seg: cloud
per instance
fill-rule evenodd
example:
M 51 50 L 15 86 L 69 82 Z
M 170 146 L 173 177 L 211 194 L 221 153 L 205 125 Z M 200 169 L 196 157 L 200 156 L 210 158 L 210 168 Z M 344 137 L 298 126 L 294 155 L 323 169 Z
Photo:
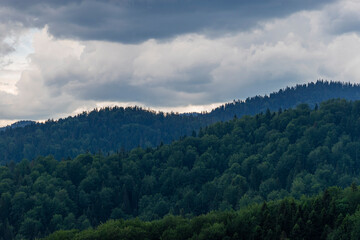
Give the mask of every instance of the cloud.
M 0 24 L 0 59 L 7 55 L 15 50 L 14 45 L 16 45 L 17 41 L 21 34 L 24 30 L 22 26 L 17 24 L 1 23 Z
M 14 93 L 15 89 L 14 84 L 19 78 L 21 70 L 14 70 L 14 66 L 18 66 L 20 64 L 14 62 L 16 61 L 12 55 L 16 52 L 16 49 L 19 45 L 19 41 L 21 41 L 21 38 L 27 31 L 22 24 L 12 22 L 0 21 L 0 91 L 4 91 L 10 93 Z M 0 17 L 2 13 L 0 9 Z
M 332 2 L 334 0 L 319 0 L 315 1 L 309 0 L 300 1 L 276 0 L 248 0 L 244 1 L 232 0 L 139 0 L 104 1 L 96 0 L 52 1 L 38 0 L 34 1 L 20 0 L 2 0 L 2 5 L 6 14 L 2 19 L 9 19 L 20 22 L 26 26 L 42 28 L 47 25 L 51 34 L 58 38 L 66 38 L 82 40 L 102 40 L 129 43 L 137 43 L 152 39 L 167 39 L 189 33 L 198 33 L 216 36 L 241 30 L 248 30 L 254 27 L 260 22 L 268 19 L 284 17 L 298 11 L 315 9 Z
M 352 14 L 351 0 L 347 0 L 328 5 L 320 9 L 298 12 L 288 15 L 289 9 L 266 13 L 266 7 L 257 0 L 241 6 L 263 9 L 259 12 L 237 18 L 231 15 L 220 24 L 222 28 L 218 30 L 217 34 L 213 33 L 217 23 L 214 19 L 203 25 L 196 22 L 185 31 L 177 29 L 166 30 L 165 25 L 157 25 L 163 34 L 157 39 L 147 39 L 151 35 L 136 36 L 136 27 L 132 40 L 117 36 L 112 39 L 106 32 L 117 24 L 104 24 L 110 19 L 116 23 L 122 17 L 112 18 L 110 11 L 94 22 L 79 15 L 77 19 L 70 19 L 85 4 L 95 4 L 101 13 L 101 7 L 110 6 L 113 2 L 100 2 L 90 1 L 49 4 L 39 1 L 26 10 L 28 15 L 35 14 L 40 9 L 48 9 L 53 16 L 45 18 L 40 14 L 36 24 L 43 25 L 42 19 L 50 19 L 49 26 L 34 34 L 33 43 L 33 53 L 28 56 L 29 62 L 28 70 L 22 72 L 20 79 L 16 85 L 16 94 L 0 91 L 0 119 L 42 119 L 62 117 L 80 110 L 108 104 L 135 104 L 158 109 L 196 109 L 196 105 L 204 109 L 214 103 L 225 102 L 271 92 L 287 86 L 316 80 L 320 78 L 343 81 L 359 82 L 360 76 L 360 37 L 356 30 L 338 31 L 335 22 L 340 23 L 358 21 Z M 122 1 L 112 8 L 121 14 L 120 7 L 126 13 L 139 11 L 145 6 L 157 6 L 158 1 Z M 235 26 L 238 20 L 253 17 L 247 28 Z M 177 1 L 171 0 L 178 8 L 179 16 L 186 13 L 186 6 Z M 144 9 L 139 24 L 147 18 L 152 19 L 151 11 Z M 217 14 L 230 14 L 232 10 L 225 4 Z M 209 14 L 214 13 L 217 1 L 209 1 Z M 71 27 L 67 30 L 63 29 L 68 23 L 79 29 L 78 34 L 72 33 Z M 164 13 L 171 6 L 167 2 L 163 8 L 153 10 Z M 132 25 L 137 14 L 122 23 Z M 189 20 L 195 10 L 198 5 L 191 5 L 195 8 L 189 10 Z M 294 0 L 292 10 L 301 9 Z M 104 31 L 101 39 L 95 32 L 99 30 Z M 314 7 L 306 1 L 305 8 Z M 230 34 L 219 34 L 228 29 Z M 71 8 L 75 9 L 73 14 L 67 11 Z M 179 17 L 172 12 L 175 21 Z M 271 18 L 282 15 L 287 16 L 282 18 Z M 123 33 L 121 29 L 112 34 Z M 70 14 L 64 17 L 60 12 Z M 61 18 L 68 18 L 62 24 Z M 266 17 L 272 20 L 263 21 Z M 161 19 L 166 17 L 158 14 Z M 265 16 L 255 17 L 261 14 Z
M 60 40 L 49 34 L 47 29 L 36 33 L 33 41 L 34 52 L 30 57 L 30 70 L 24 71 L 17 85 L 18 94 L 14 95 L 2 93 L 1 97 L 4 111 L 0 115 L 2 119 L 26 118 L 41 119 L 63 115 L 88 106 L 94 106 L 102 102 L 138 103 L 146 106 L 166 109 L 183 106 L 206 105 L 216 102 L 224 102 L 270 92 L 286 86 L 315 80 L 319 78 L 357 82 L 360 76 L 358 68 L 360 61 L 360 37 L 355 33 L 336 36 L 325 32 L 321 21 L 326 13 L 319 11 L 304 11 L 292 15 L 284 19 L 278 19 L 263 23 L 253 30 L 220 37 L 215 39 L 203 34 L 185 34 L 166 41 L 152 39 L 138 44 L 130 44 L 102 41 L 88 41 Z
M 360 18 L 359 12 L 360 10 L 360 2 L 355 0 L 342 0 L 344 1 L 339 1 L 335 4 L 330 5 L 326 7 L 326 14 L 322 14 L 321 21 L 325 30 L 335 35 L 354 32 L 360 32 L 360 24 L 359 26 Z

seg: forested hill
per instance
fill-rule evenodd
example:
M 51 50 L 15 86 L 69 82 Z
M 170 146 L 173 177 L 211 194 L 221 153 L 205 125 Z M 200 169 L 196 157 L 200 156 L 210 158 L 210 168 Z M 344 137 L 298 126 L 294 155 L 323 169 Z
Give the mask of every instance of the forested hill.
M 345 187 L 360 181 L 360 101 L 331 100 L 321 104 L 318 109 L 311 110 L 308 105 L 303 104 L 294 109 L 248 116 L 214 124 L 201 130 L 197 137 L 190 136 L 169 144 L 147 149 L 137 148 L 129 152 L 121 152 L 107 156 L 107 154 L 82 154 L 75 158 L 58 161 L 51 157 L 39 157 L 32 161 L 24 160 L 17 164 L 11 163 L 0 168 L 0 235 L 7 239 L 31 239 L 44 236 L 54 231 L 62 229 L 86 229 L 90 226 L 94 227 L 110 219 L 139 217 L 144 220 L 157 219 L 169 214 L 191 217 L 207 213 L 214 210 L 240 209 L 250 203 L 279 199 L 289 196 L 300 199 L 302 195 L 315 195 L 330 186 Z M 316 211 L 310 215 L 316 220 L 321 208 L 314 202 Z M 339 204 L 339 211 L 346 210 L 348 200 Z M 305 226 L 312 227 L 313 221 L 299 224 L 300 230 Z M 344 214 L 336 224 L 341 225 Z M 277 216 L 275 211 L 269 218 Z M 335 226 L 325 222 L 331 228 Z M 335 214 L 341 214 L 335 210 Z
M 10 128 L 14 129 L 15 128 L 22 128 L 29 125 L 37 123 L 35 121 L 25 120 L 21 120 L 23 121 L 19 121 L 12 124 L 4 127 L 0 127 L 0 132 Z
M 23 158 L 32 159 L 39 155 L 53 155 L 58 160 L 65 158 L 74 157 L 81 153 L 91 152 L 96 153 L 100 152 L 107 153 L 129 150 L 138 146 L 147 147 L 152 147 L 158 145 L 162 142 L 169 143 L 181 136 L 187 135 L 194 130 L 211 123 L 207 119 L 192 115 L 166 114 L 142 109 L 138 107 L 130 107 L 126 108 L 118 107 L 106 108 L 89 112 L 85 112 L 74 117 L 70 117 L 56 121 L 50 120 L 44 123 L 32 124 L 23 128 L 7 129 L 3 132 L 0 132 L 0 163 L 7 163 L 12 160 L 16 162 L 21 161 Z
M 253 115 L 261 112 L 265 112 L 268 108 L 272 111 L 276 111 L 280 108 L 285 109 L 292 108 L 302 103 L 307 103 L 312 109 L 317 104 L 330 99 L 339 98 L 350 100 L 360 100 L 360 85 L 347 83 L 322 81 L 316 81 L 318 82 L 299 85 L 294 86 L 296 87 L 288 87 L 277 92 L 272 93 L 268 96 L 257 96 L 250 98 L 248 98 L 244 101 L 236 101 L 226 104 L 215 109 L 205 116 L 207 117 L 211 117 L 219 121 L 225 121 L 230 119 L 235 115 L 239 116 L 246 115 Z
M 219 121 L 230 120 L 235 116 L 252 115 L 260 112 L 264 112 L 268 109 L 276 111 L 280 108 L 285 109 L 295 106 L 300 103 L 308 103 L 312 107 L 324 100 L 332 98 L 344 98 L 350 100 L 360 99 L 360 86 L 335 82 L 318 81 L 318 82 L 284 89 L 263 97 L 258 96 L 241 101 L 236 101 L 215 109 L 209 113 L 195 114 L 166 114 L 142 109 L 137 107 L 125 108 L 117 107 L 85 112 L 74 117 L 70 117 L 56 121 L 50 120 L 42 124 L 32 124 L 23 128 L 9 128 L 0 133 L 0 164 L 8 163 L 12 160 L 16 162 L 20 161 L 24 158 L 32 159 L 39 155 L 45 155 L 52 154 L 58 160 L 68 157 L 72 158 L 81 153 L 89 152 L 96 153 L 100 151 L 104 153 L 120 151 L 122 149 L 129 150 L 137 146 L 146 147 L 154 147 L 162 143 L 169 143 L 185 135 L 191 135 L 197 132 L 200 128 Z
M 46 240 L 62 240 L 66 239 L 87 240 L 91 239 L 112 240 L 122 239 L 175 240 L 201 240 L 216 239 L 220 240 L 277 239 L 306 240 L 323 239 L 336 240 L 341 239 L 356 240 L 360 239 L 360 211 L 358 207 L 360 203 L 360 189 L 353 184 L 350 188 L 343 190 L 333 187 L 314 197 L 308 198 L 303 198 L 299 201 L 289 198 L 277 201 L 271 201 L 253 205 L 238 211 L 215 212 L 189 219 L 181 216 L 167 216 L 160 220 L 146 222 L 138 219 L 124 220 L 111 220 L 95 229 L 90 229 L 82 231 L 76 230 L 59 231 L 47 237 Z

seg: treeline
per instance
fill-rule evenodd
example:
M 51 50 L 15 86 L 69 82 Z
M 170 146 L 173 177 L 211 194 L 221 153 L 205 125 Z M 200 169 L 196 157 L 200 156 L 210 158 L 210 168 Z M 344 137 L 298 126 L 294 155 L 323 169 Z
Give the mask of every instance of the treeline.
M 122 107 L 106 108 L 83 113 L 74 117 L 70 117 L 56 121 L 50 120 L 43 124 L 31 124 L 22 128 L 9 128 L 0 133 L 0 165 L 12 161 L 18 162 L 25 158 L 31 160 L 40 155 L 45 156 L 51 154 L 58 160 L 69 157 L 73 158 L 82 153 L 88 152 L 95 153 L 101 152 L 106 153 L 114 153 L 122 150 L 130 150 L 136 147 L 155 147 L 162 143 L 170 143 L 185 135 L 191 136 L 201 128 L 219 121 L 230 121 L 234 116 L 253 115 L 267 110 L 276 111 L 280 108 L 287 109 L 302 103 L 308 103 L 311 109 L 318 103 L 331 98 L 344 98 L 350 100 L 360 99 L 360 86 L 351 84 L 335 82 L 317 81 L 319 82 L 306 84 L 284 89 L 266 96 L 258 96 L 241 101 L 235 101 L 215 109 L 209 113 L 191 114 L 178 114 L 174 113 L 166 114 L 142 109 L 138 107 L 120 108 Z
M 160 220 L 145 222 L 138 219 L 126 220 L 111 220 L 95 229 L 90 229 L 82 231 L 74 230 L 54 232 L 44 240 L 62 240 L 66 239 L 83 240 L 115 240 L 119 239 L 128 240 L 142 239 L 153 240 L 161 239 L 166 240 L 181 240 L 188 239 L 199 240 L 216 239 L 231 240 L 280 239 L 305 240 L 321 239 L 336 240 L 341 239 L 356 240 L 360 239 L 360 212 L 359 208 L 360 200 L 360 192 L 358 186 L 353 186 L 344 190 L 334 187 L 328 189 L 315 197 L 303 197 L 300 201 L 289 197 L 282 200 L 266 202 L 253 205 L 235 212 L 235 211 L 214 212 L 189 219 L 179 216 L 169 215 Z
M 117 107 L 97 109 L 90 112 L 84 112 L 74 117 L 70 117 L 56 121 L 50 120 L 44 123 L 32 124 L 22 128 L 8 129 L 0 133 L 0 163 L 4 164 L 13 161 L 18 162 L 25 158 L 32 159 L 40 155 L 52 155 L 58 160 L 69 157 L 72 158 L 82 153 L 90 152 L 95 153 L 101 152 L 108 153 L 114 153 L 124 149 L 129 150 L 139 146 L 146 147 L 152 147 L 161 143 L 169 143 L 179 137 L 192 133 L 193 129 L 198 129 L 202 126 L 211 123 L 204 119 L 202 120 L 195 116 L 189 115 L 189 116 L 172 113 L 170 114 L 158 113 L 137 107 L 126 107 L 128 108 Z
M 359 183 L 360 163 L 360 101 L 331 100 L 320 105 L 313 110 L 306 104 L 299 105 L 296 109 L 260 114 L 253 117 L 247 116 L 222 123 L 217 123 L 201 130 L 197 136 L 186 137 L 169 145 L 162 145 L 155 148 L 136 148 L 129 152 L 123 151 L 110 155 L 99 153 L 95 155 L 83 153 L 74 159 L 55 160 L 52 156 L 39 157 L 32 161 L 24 160 L 16 164 L 12 162 L 0 168 L 0 235 L 3 239 L 20 238 L 33 239 L 61 229 L 85 229 L 96 226 L 110 219 L 129 218 L 138 217 L 144 220 L 154 220 L 169 214 L 191 217 L 207 213 L 213 210 L 239 209 L 251 203 L 279 199 L 289 196 L 299 198 L 303 195 L 314 195 L 330 186 L 346 187 L 354 182 Z
M 248 97 L 245 101 L 237 100 L 219 107 L 210 112 L 207 117 L 212 117 L 216 119 L 216 121 L 225 121 L 230 119 L 235 115 L 239 116 L 246 115 L 254 115 L 261 112 L 264 112 L 268 109 L 272 111 L 277 111 L 279 108 L 286 109 L 292 108 L 300 104 L 304 103 L 308 104 L 311 108 L 320 103 L 327 100 L 339 98 L 349 100 L 360 100 L 360 85 L 356 84 L 319 80 L 317 82 L 313 82 L 306 84 L 300 84 L 293 87 L 287 87 L 269 95 L 262 96 Z
M 0 132 L 3 131 L 5 131 L 7 129 L 22 128 L 29 125 L 37 123 L 34 121 L 26 120 L 22 120 L 17 122 L 16 122 L 10 125 L 4 127 L 0 127 Z

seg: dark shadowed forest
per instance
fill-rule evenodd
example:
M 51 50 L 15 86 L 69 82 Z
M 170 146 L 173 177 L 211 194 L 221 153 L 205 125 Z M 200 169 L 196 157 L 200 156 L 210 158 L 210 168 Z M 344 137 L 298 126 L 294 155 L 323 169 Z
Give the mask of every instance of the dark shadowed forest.
M 244 115 L 253 115 L 267 110 L 274 111 L 291 108 L 303 103 L 307 103 L 311 109 L 324 100 L 335 98 L 343 98 L 349 100 L 360 100 L 360 85 L 335 82 L 319 81 L 317 82 L 289 87 L 267 96 L 258 96 L 241 101 L 236 101 L 224 105 L 208 113 L 195 114 L 159 113 L 136 107 L 124 108 L 120 107 L 97 109 L 90 112 L 85 112 L 76 116 L 57 120 L 50 120 L 41 124 L 31 124 L 24 127 L 9 128 L 0 133 L 0 163 L 5 164 L 11 161 L 18 162 L 25 158 L 31 160 L 40 155 L 45 156 L 50 154 L 58 160 L 75 157 L 80 154 L 88 152 L 95 154 L 101 152 L 105 154 L 118 152 L 123 150 L 127 151 L 137 147 L 156 147 L 163 143 L 168 144 L 184 136 L 190 136 L 196 134 L 200 129 L 217 122 L 232 120 L 235 115 L 239 118 Z
M 311 109 L 309 105 L 302 104 L 293 109 L 281 110 L 274 112 L 268 111 L 252 116 L 234 117 L 231 121 L 217 123 L 204 128 L 195 136 L 184 137 L 170 144 L 162 144 L 155 148 L 136 148 L 130 151 L 122 151 L 108 155 L 101 152 L 94 154 L 80 154 L 76 158 L 57 161 L 53 156 L 39 157 L 31 161 L 25 159 L 18 163 L 12 162 L 0 168 L 0 188 L 1 236 L 32 239 L 45 236 L 57 230 L 84 229 L 97 226 L 110 219 L 130 219 L 137 217 L 144 221 L 159 219 L 169 214 L 183 216 L 175 221 L 181 221 L 214 211 L 240 210 L 252 204 L 292 197 L 296 199 L 317 194 L 332 186 L 346 187 L 359 182 L 360 112 L 360 101 L 330 100 Z M 290 234 L 289 226 L 277 230 L 272 228 L 274 234 L 285 233 Z M 334 230 L 334 225 L 329 224 L 329 229 Z M 341 226 L 342 220 L 335 226 Z M 303 219 L 305 226 L 308 219 Z M 199 225 L 198 234 L 202 231 Z M 319 210 L 316 206 L 308 206 Z M 133 220 L 125 223 L 132 224 Z

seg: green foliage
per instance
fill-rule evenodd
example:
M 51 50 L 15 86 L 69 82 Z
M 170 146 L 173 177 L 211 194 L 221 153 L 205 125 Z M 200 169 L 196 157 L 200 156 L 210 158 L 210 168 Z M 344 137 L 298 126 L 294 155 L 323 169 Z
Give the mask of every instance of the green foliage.
M 49 235 L 46 239 L 72 239 L 82 240 L 97 239 L 107 240 L 118 239 L 146 239 L 150 240 L 161 239 L 177 240 L 184 239 L 273 239 L 292 239 L 296 240 L 307 239 L 360 239 L 360 211 L 350 205 L 360 206 L 360 192 L 357 187 L 355 192 L 353 187 L 343 190 L 333 187 L 314 197 L 303 197 L 300 201 L 289 198 L 252 205 L 237 211 L 215 212 L 192 218 L 176 217 L 169 215 L 159 220 L 149 222 L 145 222 L 138 219 L 109 221 L 99 226 L 95 229 L 80 232 L 74 231 L 59 231 Z M 349 199 L 356 199 L 355 202 Z
M 43 236 L 58 230 L 80 229 L 92 235 L 92 228 L 110 219 L 132 219 L 137 217 L 146 221 L 155 220 L 170 214 L 187 218 L 204 214 L 214 210 L 237 210 L 250 204 L 279 199 L 290 196 L 300 199 L 304 196 L 317 194 L 330 186 L 346 187 L 353 183 L 350 194 L 332 205 L 323 209 L 322 201 L 327 201 L 333 196 L 342 192 L 338 189 L 330 189 L 323 199 L 304 203 L 317 206 L 313 209 L 307 209 L 306 218 L 288 220 L 293 216 L 304 211 L 296 208 L 296 201 L 289 199 L 284 202 L 281 208 L 283 218 L 278 218 L 280 228 L 273 226 L 263 233 L 261 222 L 276 214 L 271 211 L 261 219 L 249 217 L 256 225 L 250 226 L 245 223 L 243 227 L 257 238 L 264 236 L 272 240 L 275 235 L 290 238 L 300 232 L 309 234 L 308 238 L 318 239 L 324 231 L 311 230 L 313 226 L 322 226 L 330 232 L 334 228 L 329 222 L 327 229 L 320 218 L 327 215 L 329 211 L 337 217 L 335 222 L 340 226 L 345 218 L 349 224 L 343 227 L 357 225 L 356 221 L 346 215 L 356 211 L 359 198 L 357 186 L 360 172 L 358 148 L 360 144 L 360 102 L 348 102 L 344 100 L 332 100 L 321 104 L 319 109 L 313 110 L 303 104 L 294 109 L 275 113 L 259 114 L 253 117 L 247 116 L 236 118 L 228 122 L 214 124 L 201 130 L 197 137 L 186 137 L 169 145 L 162 145 L 156 148 L 138 148 L 109 155 L 97 154 L 80 154 L 76 158 L 57 161 L 52 157 L 39 157 L 32 161 L 24 160 L 16 164 L 12 162 L 0 168 L 0 215 L 1 221 L 0 236 L 32 239 Z M 202 238 L 209 233 L 216 239 L 226 231 L 226 223 L 216 221 L 205 223 L 199 217 L 197 224 L 201 224 L 201 230 L 192 232 L 189 237 Z M 141 220 L 134 221 L 121 232 L 129 239 L 134 238 L 133 231 L 144 234 Z M 168 231 L 161 231 L 163 238 L 176 239 L 178 233 L 173 228 Z M 245 238 L 245 232 L 237 232 L 239 238 Z M 179 220 L 168 218 L 169 224 Z M 354 237 L 358 233 L 354 230 Z
M 235 101 L 219 107 L 208 113 L 170 114 L 158 113 L 137 107 L 124 108 L 120 107 L 98 109 L 56 121 L 50 119 L 44 123 L 31 124 L 31 122 L 19 122 L 12 127 L 0 129 L 0 163 L 5 164 L 11 161 L 18 162 L 25 158 L 31 160 L 40 155 L 45 156 L 51 154 L 58 160 L 69 157 L 73 158 L 80 154 L 87 152 L 96 153 L 114 153 L 139 147 L 155 147 L 163 143 L 169 143 L 186 135 L 195 137 L 201 128 L 220 121 L 226 121 L 246 115 L 253 115 L 262 112 L 266 112 L 262 121 L 263 127 L 253 122 L 257 129 L 251 135 L 255 142 L 261 142 L 267 132 L 267 127 L 273 116 L 271 112 L 295 107 L 300 103 L 308 103 L 297 109 L 303 117 L 291 122 L 287 121 L 295 116 L 289 115 L 285 116 L 277 123 L 280 130 L 286 129 L 287 133 L 286 137 L 292 144 L 303 131 L 295 126 L 299 124 L 304 124 L 309 121 L 306 117 L 310 110 L 323 101 L 334 98 L 344 98 L 350 100 L 360 100 L 360 85 L 354 85 L 346 83 L 319 81 L 287 88 L 263 97 L 259 96 L 248 98 L 244 101 Z M 328 125 L 321 129 L 311 129 L 306 133 L 313 137 L 311 143 L 317 144 L 323 137 L 322 133 L 332 126 Z M 232 126 L 228 125 L 223 128 L 212 128 L 212 132 L 208 132 L 209 135 L 222 135 Z M 328 136 L 329 143 L 336 140 L 336 132 Z M 211 137 L 207 141 L 217 141 Z M 204 134 L 200 130 L 200 136 Z M 338 121 L 333 121 L 336 125 Z

